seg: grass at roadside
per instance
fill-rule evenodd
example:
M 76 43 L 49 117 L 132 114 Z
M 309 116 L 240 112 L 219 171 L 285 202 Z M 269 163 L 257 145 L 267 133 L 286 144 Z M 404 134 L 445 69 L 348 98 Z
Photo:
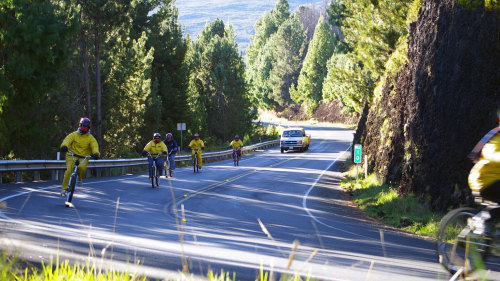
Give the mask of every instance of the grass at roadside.
M 21 260 L 14 258 L 2 251 L 0 254 L 0 280 L 5 281 L 58 281 L 67 280 L 90 281 L 143 281 L 150 280 L 145 277 L 140 275 L 123 272 L 101 270 L 91 265 L 72 265 L 66 260 L 62 262 L 57 261 L 46 264 L 42 264 L 40 268 L 27 263 Z M 237 281 L 237 273 L 230 273 L 222 271 L 218 273 L 209 270 L 205 278 L 196 277 L 188 273 L 181 276 L 178 280 L 186 281 L 195 280 L 224 281 Z M 268 281 L 277 280 L 273 277 L 277 273 L 267 272 L 261 269 L 255 281 Z M 288 275 L 284 274 L 281 278 L 276 279 L 282 281 L 291 281 L 314 280 L 309 278 L 305 278 L 298 275 Z M 176 280 L 174 279 L 169 279 L 163 281 Z
M 59 263 L 58 261 L 47 264 L 42 263 L 40 268 L 12 257 L 4 252 L 0 253 L 0 280 L 11 281 L 49 281 L 70 280 L 93 281 L 109 281 L 113 280 L 128 281 L 143 281 L 148 280 L 144 277 L 115 271 L 102 271 L 97 269 L 93 266 L 89 266 L 71 265 L 67 260 Z
M 396 188 L 379 182 L 373 174 L 369 175 L 365 178 L 361 169 L 359 169 L 358 180 L 356 184 L 356 166 L 352 165 L 343 175 L 344 179 L 341 183 L 342 188 L 350 193 L 355 204 L 368 215 L 381 221 L 386 224 L 412 233 L 436 238 L 439 222 L 443 215 L 431 211 L 427 203 L 412 195 L 404 196 L 398 196 Z

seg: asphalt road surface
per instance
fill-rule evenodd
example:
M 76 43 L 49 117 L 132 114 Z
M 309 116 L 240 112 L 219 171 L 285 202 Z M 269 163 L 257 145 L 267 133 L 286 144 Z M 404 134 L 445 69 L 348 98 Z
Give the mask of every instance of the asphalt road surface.
M 200 173 L 194 173 L 191 167 L 177 168 L 171 181 L 161 177 L 159 189 L 152 189 L 146 173 L 121 176 L 88 179 L 82 188 L 77 189 L 73 198 L 74 208 L 67 208 L 59 194 L 60 185 L 54 182 L 35 182 L 0 185 L 0 204 L 4 205 L 0 214 L 1 246 L 33 262 L 68 259 L 75 262 L 129 271 L 160 279 L 178 278 L 183 263 L 194 279 L 205 277 L 208 270 L 236 272 L 236 280 L 255 280 L 261 269 L 276 276 L 286 273 L 312 277 L 321 280 L 447 280 L 451 277 L 438 264 L 433 242 L 384 227 L 367 218 L 346 199 L 338 185 L 340 180 L 339 168 L 349 155 L 353 131 L 326 125 L 309 125 L 304 128 L 313 137 L 309 151 L 280 153 L 279 147 L 243 156 L 239 167 L 234 167 L 232 161 L 223 161 L 204 165 Z

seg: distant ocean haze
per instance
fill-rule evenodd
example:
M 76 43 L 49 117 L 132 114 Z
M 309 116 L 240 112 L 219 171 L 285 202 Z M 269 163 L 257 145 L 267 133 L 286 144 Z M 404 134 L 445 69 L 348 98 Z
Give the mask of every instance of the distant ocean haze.
M 276 4 L 278 0 L 250 0 L 246 1 L 238 0 L 208 0 L 204 1 L 194 0 L 178 0 L 174 2 L 179 11 L 179 23 L 185 27 L 185 33 L 190 35 L 191 39 L 196 39 L 204 25 L 218 18 L 233 26 L 240 52 L 244 53 L 250 41 L 250 37 L 254 34 L 254 24 L 264 13 L 271 10 Z M 330 2 L 325 0 L 321 1 L 301 0 L 289 0 L 290 10 L 292 12 L 301 5 L 314 5 L 318 8 L 322 8 Z

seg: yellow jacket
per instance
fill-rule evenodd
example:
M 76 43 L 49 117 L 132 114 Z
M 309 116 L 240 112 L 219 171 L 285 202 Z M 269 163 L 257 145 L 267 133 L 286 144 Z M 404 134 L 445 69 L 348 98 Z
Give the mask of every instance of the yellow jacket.
M 82 156 L 86 156 L 91 154 L 95 154 L 100 155 L 99 150 L 98 144 L 94 136 L 89 133 L 85 134 L 81 134 L 76 131 L 66 136 L 61 145 L 62 146 L 67 146 L 69 150 L 77 154 Z
M 243 142 L 241 140 L 235 141 L 237 140 L 233 140 L 230 144 L 230 146 L 231 146 L 235 149 L 241 149 L 239 148 L 243 147 Z
M 196 150 L 196 149 L 203 148 L 204 148 L 204 142 L 200 139 L 197 140 L 193 139 L 189 144 L 188 146 Z
M 500 132 L 490 139 L 484 146 L 481 151 L 481 155 L 478 162 L 474 165 L 470 172 L 468 180 L 469 180 L 469 186 L 472 191 L 480 192 L 486 187 L 490 185 L 496 181 L 500 180 Z
M 165 144 L 165 143 L 161 141 L 157 143 L 153 140 L 152 140 L 145 146 L 144 150 L 154 155 L 157 154 L 162 153 L 160 152 L 166 151 L 168 155 L 168 149 Z

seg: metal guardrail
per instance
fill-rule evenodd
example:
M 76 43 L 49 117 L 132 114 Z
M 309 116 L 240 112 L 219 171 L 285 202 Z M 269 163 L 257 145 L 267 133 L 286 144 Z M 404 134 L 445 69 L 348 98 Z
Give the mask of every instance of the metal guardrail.
M 22 172 L 27 171 L 34 171 L 34 179 L 35 181 L 40 179 L 39 171 L 51 171 L 51 176 L 52 180 L 60 180 L 62 171 L 66 170 L 65 160 L 0 160 L 0 184 L 2 184 L 2 172 L 16 172 L 16 182 L 22 182 Z M 103 169 L 106 175 L 106 170 L 115 169 L 115 174 L 126 174 L 126 167 L 148 165 L 147 158 L 131 158 L 127 159 L 111 159 L 89 160 L 87 167 L 87 175 L 89 175 L 89 169 L 96 169 L 96 174 L 99 178 Z M 213 162 L 218 161 L 232 157 L 232 149 L 223 151 L 203 153 L 202 158 L 205 162 Z M 242 147 L 242 153 L 273 147 L 279 144 L 279 139 Z M 180 155 L 175 158 L 175 162 L 182 162 L 191 161 L 191 155 Z

